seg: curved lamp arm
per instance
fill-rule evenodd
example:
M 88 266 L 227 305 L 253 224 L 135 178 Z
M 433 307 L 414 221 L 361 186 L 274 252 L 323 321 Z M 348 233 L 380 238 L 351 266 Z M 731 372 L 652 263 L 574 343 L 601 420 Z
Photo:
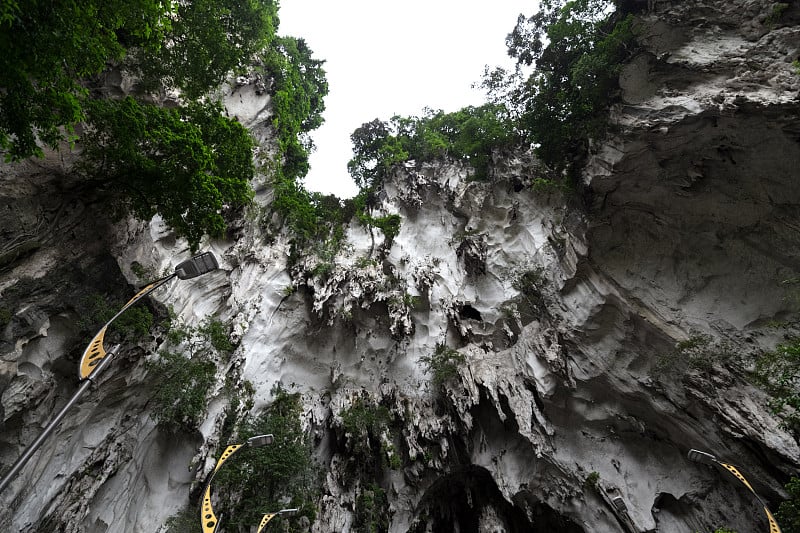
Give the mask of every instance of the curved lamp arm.
M 225 462 L 238 452 L 244 447 L 261 447 L 272 443 L 274 439 L 273 434 L 266 434 L 253 437 L 247 440 L 246 444 L 241 444 L 229 445 L 224 451 L 217 462 L 214 468 L 203 492 L 203 496 L 201 508 L 201 525 L 203 533 L 215 533 L 220 521 L 214 512 L 211 501 L 211 484 L 216 474 Z
M 717 465 L 722 467 L 747 487 L 750 492 L 754 495 L 763 508 L 769 523 L 769 533 L 782 533 L 780 528 L 765 503 L 755 491 L 751 485 L 740 472 L 736 466 L 719 461 L 714 455 L 694 449 L 691 449 L 688 453 L 688 458 L 692 461 L 710 465 Z
M 275 513 L 268 513 L 264 515 L 257 529 L 257 533 L 261 533 L 266 526 L 269 521 L 276 516 L 282 515 L 288 516 L 292 516 L 296 514 L 299 510 L 298 508 L 292 508 L 290 509 L 283 509 Z
M 10 484 L 12 480 L 43 443 L 54 431 L 66 415 L 68 410 L 72 408 L 83 394 L 88 391 L 94 380 L 111 362 L 120 346 L 115 346 L 106 351 L 103 345 L 105 333 L 110 324 L 126 310 L 142 298 L 168 281 L 176 277 L 180 279 L 190 279 L 214 270 L 219 266 L 213 254 L 206 251 L 180 263 L 173 274 L 155 281 L 146 286 L 122 307 L 100 330 L 91 341 L 82 356 L 79 366 L 79 377 L 83 382 L 59 412 L 32 443 L 28 445 L 22 454 L 0 481 L 0 494 Z
M 104 347 L 104 336 L 109 326 L 113 322 L 129 308 L 137 302 L 167 282 L 177 277 L 181 279 L 190 279 L 214 270 L 218 268 L 218 264 L 212 252 L 204 252 L 184 261 L 177 266 L 174 273 L 151 283 L 145 286 L 118 311 L 97 333 L 90 342 L 82 355 L 79 366 L 79 379 L 83 380 L 89 378 L 93 371 L 106 355 Z

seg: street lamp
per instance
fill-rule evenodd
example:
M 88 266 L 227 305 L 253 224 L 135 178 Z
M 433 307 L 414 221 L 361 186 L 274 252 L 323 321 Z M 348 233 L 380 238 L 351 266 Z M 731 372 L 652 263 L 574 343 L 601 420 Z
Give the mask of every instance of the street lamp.
M 177 277 L 182 280 L 190 279 L 214 270 L 218 268 L 218 264 L 212 252 L 205 252 L 197 255 L 179 264 L 176 268 L 174 273 L 153 282 L 144 287 L 130 300 L 102 327 L 91 341 L 82 355 L 79 367 L 79 380 L 88 379 L 94 369 L 107 355 L 103 347 L 104 336 L 111 323 L 134 304 L 167 282 Z
M 268 434 L 251 437 L 243 444 L 239 444 L 229 445 L 224 451 L 217 462 L 205 487 L 201 508 L 201 526 L 204 533 L 215 533 L 220 521 L 214 513 L 211 500 L 211 484 L 216 474 L 224 463 L 244 447 L 260 447 L 272 444 L 274 438 L 272 434 Z
M 116 313 L 98 332 L 91 341 L 82 356 L 79 366 L 79 377 L 82 383 L 77 390 L 60 411 L 51 421 L 37 438 L 26 449 L 22 455 L 0 481 L 0 494 L 7 487 L 16 475 L 60 423 L 67 413 L 95 381 L 100 374 L 109 364 L 119 349 L 119 345 L 113 345 L 107 352 L 103 346 L 104 336 L 110 324 L 135 303 L 161 286 L 176 277 L 180 279 L 190 279 L 214 270 L 218 268 L 218 264 L 213 254 L 206 251 L 180 263 L 176 268 L 174 273 L 153 282 L 143 288 Z
M 261 521 L 257 530 L 257 533 L 261 533 L 266 526 L 269 521 L 276 516 L 293 516 L 298 512 L 299 508 L 291 508 L 289 509 L 283 509 L 275 513 L 268 513 L 264 515 Z
M 758 495 L 750 484 L 735 466 L 730 464 L 719 461 L 714 455 L 694 449 L 691 449 L 688 453 L 688 458 L 693 461 L 704 464 L 720 466 L 731 474 L 749 489 L 762 506 L 766 514 L 769 524 L 769 533 L 782 533 L 776 521 L 764 502 Z

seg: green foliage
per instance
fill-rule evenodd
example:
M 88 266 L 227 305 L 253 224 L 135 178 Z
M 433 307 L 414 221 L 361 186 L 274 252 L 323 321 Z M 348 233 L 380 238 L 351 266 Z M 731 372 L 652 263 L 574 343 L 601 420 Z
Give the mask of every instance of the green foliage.
M 253 142 L 247 131 L 237 122 L 223 116 L 221 105 L 214 103 L 191 103 L 182 108 L 165 108 L 139 103 L 129 97 L 119 101 L 95 100 L 86 105 L 91 129 L 84 137 L 85 171 L 97 179 L 106 181 L 110 189 L 123 193 L 119 200 L 140 218 L 147 220 L 157 213 L 180 235 L 186 237 L 194 251 L 204 234 L 221 237 L 225 228 L 223 209 L 241 207 L 253 197 L 249 182 L 253 175 L 252 153 Z
M 148 282 L 159 277 L 155 274 L 154 269 L 143 267 L 145 266 L 137 261 L 133 261 L 130 266 L 131 272 L 138 278 L 140 282 Z
M 388 532 L 390 523 L 389 505 L 386 493 L 379 485 L 372 483 L 362 489 L 355 502 L 355 515 L 353 531 L 356 533 L 383 533 Z
M 598 472 L 594 471 L 590 472 L 584 481 L 584 487 L 592 489 L 597 489 L 599 481 L 600 476 Z
M 207 404 L 207 395 L 215 380 L 216 366 L 203 353 L 188 357 L 178 353 L 162 349 L 155 360 L 148 363 L 148 369 L 157 381 L 152 397 L 152 416 L 161 427 L 169 432 L 178 431 L 192 432 L 198 428 Z
M 372 122 L 365 123 L 351 134 L 351 140 L 353 147 L 354 158 L 348 162 L 348 169 L 356 184 L 362 190 L 375 190 L 387 175 L 392 166 L 409 158 L 409 154 L 403 150 L 401 143 L 393 133 L 390 125 L 376 118 Z
M 797 435 L 800 430 L 800 338 L 795 338 L 788 343 L 777 346 L 773 351 L 764 354 L 756 361 L 755 378 L 767 391 L 771 396 L 769 406 L 774 414 L 778 415 L 783 421 L 785 426 Z
M 22 10 L 14 0 L 4 0 L 0 6 L 0 47 L 4 52 L 0 58 L 0 146 L 9 161 L 42 154 L 36 139 L 53 148 L 85 117 L 85 106 L 89 101 L 86 87 L 95 75 L 117 66 L 144 77 L 144 87 L 155 90 L 159 85 L 181 89 L 186 97 L 194 99 L 219 84 L 228 73 L 248 60 L 252 54 L 271 42 L 277 22 L 277 3 L 267 0 L 201 0 L 190 2 L 164 2 L 151 0 L 59 2 L 29 0 Z
M 778 23 L 783 15 L 783 14 L 788 8 L 790 4 L 783 2 L 776 2 L 772 7 L 771 11 L 764 21 L 764 26 L 771 27 Z
M 607 126 L 606 110 L 617 94 L 619 72 L 624 61 L 631 56 L 634 40 L 631 16 L 624 17 L 611 9 L 615 5 L 609 0 L 541 0 L 539 11 L 530 17 L 520 16 L 515 27 L 506 42 L 510 56 L 517 59 L 517 70 L 511 73 L 499 68 L 486 73 L 482 85 L 492 101 L 504 103 L 512 110 L 517 119 L 517 126 L 529 142 L 535 145 L 539 157 L 554 168 L 576 174 L 578 165 L 587 152 L 589 139 L 601 137 Z M 522 70 L 533 65 L 535 69 L 527 77 Z
M 219 86 L 231 72 L 240 71 L 250 64 L 254 55 L 270 45 L 273 41 L 278 24 L 278 3 L 273 0 L 194 0 L 190 2 L 170 2 L 172 14 L 167 35 L 169 45 L 132 50 L 127 66 L 143 78 L 147 88 L 168 87 L 179 88 L 184 96 L 195 100 L 204 95 L 209 89 Z
M 394 239 L 399 233 L 401 223 L 401 219 L 400 215 L 395 214 L 378 217 L 373 217 L 364 213 L 359 218 L 364 221 L 366 225 L 376 227 L 382 231 L 385 237 L 386 248 L 390 248 Z
M 226 497 L 219 503 L 220 512 L 224 513 L 226 530 L 249 533 L 251 526 L 258 524 L 264 512 L 289 507 L 297 507 L 301 509 L 297 516 L 283 519 L 290 532 L 302 532 L 297 521 L 303 515 L 313 522 L 315 518 L 315 508 L 312 504 L 314 496 L 314 468 L 311 459 L 311 442 L 302 427 L 302 405 L 299 394 L 290 394 L 279 386 L 273 389 L 274 400 L 256 418 L 244 420 L 239 429 L 238 438 L 241 442 L 253 436 L 271 433 L 274 437 L 273 444 L 260 448 L 246 450 L 220 470 L 214 481 L 215 490 Z
M 538 309 L 543 308 L 545 304 L 545 299 L 543 291 L 547 284 L 547 280 L 544 274 L 544 269 L 541 267 L 536 267 L 516 274 L 512 282 L 512 287 L 520 292 L 525 302 Z
M 800 533 L 800 478 L 792 476 L 790 480 L 784 487 L 789 495 L 789 499 L 781 503 L 775 515 L 775 517 L 784 533 Z
M 291 37 L 281 37 L 262 57 L 265 73 L 273 79 L 271 89 L 274 127 L 277 133 L 278 145 L 276 171 L 273 181 L 274 198 L 271 208 L 283 218 L 284 224 L 295 236 L 294 251 L 312 242 L 327 242 L 331 245 L 338 244 L 343 234 L 341 227 L 347 220 L 342 203 L 334 196 L 308 192 L 300 181 L 309 170 L 308 158 L 313 146 L 307 133 L 323 124 L 324 98 L 329 91 L 323 67 L 324 61 L 313 59 L 313 52 L 304 40 Z
M 202 338 L 206 339 L 215 350 L 219 353 L 228 356 L 232 353 L 235 347 L 230 338 L 230 326 L 217 319 L 209 318 L 198 328 L 198 333 Z
M 659 354 L 656 362 L 655 369 L 658 373 L 663 374 L 681 373 L 688 369 L 699 371 L 708 371 L 715 365 L 730 360 L 734 355 L 731 348 L 727 343 L 716 340 L 710 336 L 701 334 L 696 334 L 683 341 L 676 343 L 674 350 L 665 354 Z
M 464 355 L 456 350 L 448 347 L 443 343 L 437 343 L 434 353 L 430 356 L 423 356 L 419 359 L 426 367 L 426 371 L 432 375 L 432 379 L 435 384 L 440 386 L 457 377 L 459 367 L 465 363 L 466 359 Z
M 123 307 L 125 303 L 111 300 L 98 293 L 93 293 L 77 305 L 81 317 L 78 324 L 84 334 L 93 335 Z M 113 322 L 108 331 L 109 338 L 116 336 L 122 340 L 134 342 L 144 338 L 150 331 L 153 325 L 154 317 L 148 308 L 140 303 L 129 308 Z
M 342 424 L 351 458 L 355 460 L 359 468 L 368 469 L 374 455 L 373 451 L 381 448 L 380 437 L 386 430 L 391 419 L 389 411 L 386 407 L 372 403 L 371 401 L 359 398 L 346 409 L 341 412 Z
M 324 98 L 328 92 L 328 86 L 322 66 L 324 62 L 312 58 L 313 53 L 304 40 L 291 37 L 281 37 L 276 40 L 263 56 L 264 70 L 273 79 L 272 108 L 274 113 L 273 124 L 278 134 L 279 155 L 282 159 L 282 178 L 293 182 L 304 176 L 308 170 L 308 154 L 311 148 L 311 143 L 306 134 L 323 124 Z
M 120 201 L 118 207 L 128 208 L 138 217 L 148 219 L 157 213 L 195 248 L 203 234 L 218 236 L 225 232 L 224 214 L 248 202 L 251 196 L 253 142 L 241 124 L 223 117 L 220 106 L 199 100 L 231 73 L 252 62 L 254 54 L 272 44 L 278 22 L 275 0 L 196 0 L 187 3 L 155 0 L 58 2 L 30 0 L 22 10 L 14 0 L 0 2 L 0 45 L 4 52 L 0 60 L 0 150 L 10 162 L 41 154 L 40 143 L 55 149 L 64 140 L 75 141 L 74 125 L 87 120 L 83 168 Z M 92 90 L 110 68 L 129 72 L 140 81 L 137 95 L 180 89 L 185 107 L 168 110 L 127 99 L 121 102 L 103 99 L 101 92 Z
M 190 506 L 189 508 L 183 510 L 167 519 L 166 524 L 165 522 L 166 529 L 165 533 L 202 533 L 202 527 L 200 523 L 200 517 L 197 509 Z
M 221 357 L 227 359 L 235 347 L 230 340 L 230 326 L 210 317 L 195 329 L 181 324 L 173 324 L 166 337 L 173 346 L 173 350 L 162 350 L 153 361 L 148 362 L 147 368 L 154 377 L 155 389 L 153 396 L 152 416 L 160 426 L 169 431 L 194 431 L 201 421 L 207 405 L 207 394 L 215 383 L 216 369 L 214 359 Z
M 393 116 L 388 123 L 377 119 L 364 124 L 351 135 L 354 157 L 348 163 L 348 169 L 357 185 L 363 190 L 375 190 L 382 182 L 395 164 L 409 160 L 420 163 L 448 156 L 467 162 L 474 168 L 476 179 L 485 179 L 488 175 L 492 152 L 497 149 L 514 145 L 518 139 L 505 107 L 497 104 L 487 104 L 477 107 L 469 106 L 453 113 L 445 113 L 428 109 L 422 117 L 407 117 Z
M 168 29 L 168 4 L 147 0 L 119 1 L 51 2 L 39 0 L 29 0 L 21 10 L 15 2 L 3 3 L 0 13 L 4 28 L 0 35 L 0 88 L 0 146 L 9 161 L 42 154 L 36 142 L 37 137 L 54 149 L 63 137 L 61 127 L 71 134 L 74 125 L 83 118 L 82 102 L 88 94 L 80 80 L 104 70 L 108 62 L 123 59 L 127 47 L 118 39 L 123 34 L 136 46 L 156 46 Z

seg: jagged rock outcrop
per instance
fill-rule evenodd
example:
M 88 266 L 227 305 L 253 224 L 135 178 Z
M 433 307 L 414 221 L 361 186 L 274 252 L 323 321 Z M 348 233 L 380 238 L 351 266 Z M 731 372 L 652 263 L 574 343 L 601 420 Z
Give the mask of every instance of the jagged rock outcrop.
M 242 221 L 235 238 L 204 243 L 220 259 L 221 271 L 158 291 L 153 308 L 168 306 L 189 325 L 212 315 L 231 322 L 238 347 L 230 361 L 220 361 L 206 418 L 196 435 L 167 435 L 151 419 L 151 379 L 144 362 L 164 340 L 157 334 L 125 349 L 110 371 L 2 496 L 0 528 L 10 531 L 152 532 L 191 500 L 222 449 L 226 379 L 254 384 L 254 412 L 267 403 L 276 382 L 303 395 L 306 428 L 315 436 L 315 455 L 325 472 L 314 533 L 351 530 L 361 488 L 352 478 L 344 411 L 361 401 L 384 407 L 394 423 L 378 436 L 388 463 L 375 482 L 387 492 L 388 531 L 458 531 L 670 532 L 705 531 L 726 525 L 740 532 L 764 529 L 758 504 L 718 472 L 686 460 L 688 448 L 708 449 L 742 466 L 758 492 L 773 506 L 783 497 L 782 485 L 800 466 L 800 447 L 765 407 L 765 394 L 750 382 L 747 371 L 757 355 L 791 332 L 795 310 L 781 281 L 797 277 L 800 217 L 799 77 L 791 63 L 800 56 L 800 8 L 792 4 L 774 19 L 770 1 L 656 1 L 637 19 L 642 50 L 621 73 L 622 101 L 612 109 L 613 135 L 593 147 L 583 175 L 587 201 L 585 208 L 561 192 L 533 190 L 532 182 L 548 173 L 530 154 L 498 154 L 490 182 L 469 181 L 470 169 L 456 163 L 400 167 L 377 195 L 376 211 L 402 215 L 401 229 L 389 246 L 379 231 L 352 222 L 334 256 L 303 253 L 289 265 L 289 235 L 264 236 L 258 208 Z M 0 461 L 8 466 L 75 387 L 73 368 L 88 336 L 80 324 L 87 292 L 131 296 L 122 279 L 138 283 L 133 264 L 159 274 L 186 257 L 189 250 L 156 220 L 149 224 L 127 221 L 98 226 L 104 207 L 71 181 L 69 161 L 55 157 L 2 170 L 0 292 L 2 422 Z M 241 80 L 230 89 L 226 104 L 269 150 L 268 105 L 260 80 Z M 700 368 L 669 360 L 677 342 L 702 338 L 709 363 Z M 450 375 L 434 381 L 429 358 L 450 354 L 454 349 Z M 269 187 L 259 187 L 257 202 L 269 204 Z

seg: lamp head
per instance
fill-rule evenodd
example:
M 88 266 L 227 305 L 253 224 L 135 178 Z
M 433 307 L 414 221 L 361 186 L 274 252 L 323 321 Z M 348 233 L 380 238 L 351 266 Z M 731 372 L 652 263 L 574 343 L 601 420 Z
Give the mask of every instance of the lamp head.
M 217 269 L 219 265 L 213 253 L 209 252 L 205 252 L 196 255 L 189 259 L 182 262 L 176 266 L 175 273 L 180 280 L 190 279 L 204 274 Z
M 695 449 L 691 449 L 688 453 L 688 459 L 692 461 L 710 465 L 714 465 L 718 462 L 717 458 L 713 455 L 709 453 L 700 451 Z
M 290 508 L 288 509 L 284 509 L 280 510 L 277 514 L 285 516 L 293 516 L 298 513 L 299 509 L 300 508 Z
M 271 444 L 274 440 L 274 436 L 271 434 L 266 434 L 252 437 L 247 440 L 247 445 L 250 447 L 259 447 Z

